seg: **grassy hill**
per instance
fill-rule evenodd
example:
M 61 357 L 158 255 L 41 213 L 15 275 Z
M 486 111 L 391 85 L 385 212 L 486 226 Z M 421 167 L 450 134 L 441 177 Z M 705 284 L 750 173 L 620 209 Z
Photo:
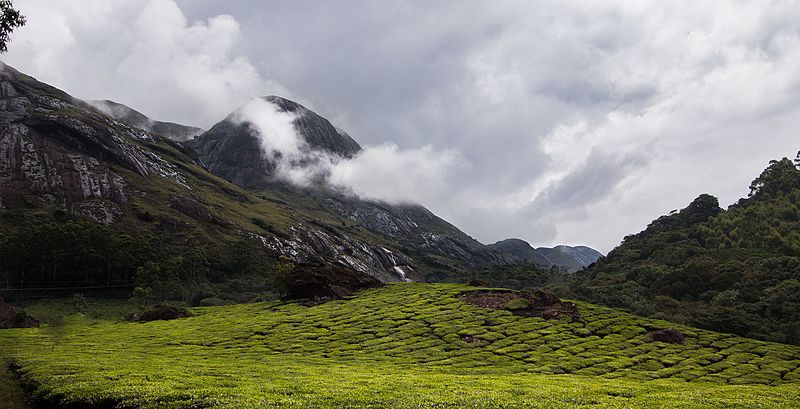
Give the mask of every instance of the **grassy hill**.
M 55 314 L 70 308 L 62 302 L 50 301 L 27 306 L 30 312 L 56 323 L 37 329 L 0 330 L 0 354 L 15 365 L 24 383 L 35 389 L 35 397 L 63 407 L 211 407 L 230 408 L 271 407 L 356 408 L 465 407 L 478 408 L 553 407 L 689 407 L 793 407 L 800 397 L 800 347 L 759 341 L 642 318 L 605 307 L 579 303 L 583 321 L 555 320 L 517 316 L 508 311 L 487 309 L 462 302 L 458 295 L 476 288 L 458 285 L 403 283 L 360 292 L 356 297 L 309 307 L 290 301 L 193 308 L 194 317 L 170 321 L 131 323 L 119 320 L 129 305 L 108 301 L 91 305 L 85 314 L 74 314 L 58 320 Z M 655 342 L 648 335 L 648 329 L 672 327 L 686 336 L 684 345 Z

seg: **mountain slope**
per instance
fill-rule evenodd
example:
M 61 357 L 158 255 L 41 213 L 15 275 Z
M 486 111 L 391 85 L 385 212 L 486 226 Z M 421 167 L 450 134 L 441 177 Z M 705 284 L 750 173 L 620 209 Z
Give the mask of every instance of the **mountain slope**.
M 175 123 L 153 120 L 141 113 L 125 105 L 109 100 L 86 101 L 86 102 L 108 115 L 116 119 L 133 127 L 156 134 L 175 141 L 182 142 L 190 139 L 197 135 L 201 134 L 204 130 L 200 128 L 183 125 Z
M 134 127 L 6 65 L 0 71 L 0 273 L 1 287 L 14 288 L 83 286 L 108 288 L 141 285 L 154 288 L 158 296 L 191 300 L 219 296 L 240 301 L 262 297 L 265 292 L 278 291 L 275 282 L 283 256 L 296 265 L 321 263 L 346 267 L 385 281 L 420 280 L 432 270 L 455 276 L 472 266 L 503 262 L 510 257 L 491 250 L 419 206 L 393 206 L 353 199 L 323 187 L 304 189 L 285 183 L 276 183 L 259 172 L 234 172 L 259 183 L 259 190 L 247 191 L 209 172 L 191 149 L 162 136 Z M 344 156 L 356 154 L 360 148 L 348 135 L 308 111 L 300 126 L 316 143 Z M 235 144 L 223 144 L 208 152 L 225 154 L 234 164 L 248 166 L 248 161 L 237 154 L 249 151 Z M 258 163 L 260 148 L 245 132 L 242 143 L 257 153 L 250 158 Z M 202 156 L 211 166 L 218 163 L 213 155 Z M 301 107 L 287 101 L 283 106 L 301 111 Z
M 458 274 L 461 265 L 470 268 L 514 262 L 516 258 L 483 245 L 419 205 L 395 205 L 373 200 L 363 200 L 326 187 L 323 183 L 304 188 L 295 186 L 276 176 L 276 159 L 267 157 L 259 141 L 259 137 L 270 139 L 271 135 L 259 135 L 252 123 L 238 118 L 237 111 L 189 143 L 203 163 L 215 174 L 273 201 L 289 203 L 312 214 L 332 216 L 346 224 L 352 223 L 401 246 L 404 255 L 432 268 Z M 270 96 L 262 100 L 274 105 L 280 112 L 295 114 L 294 127 L 305 142 L 304 146 L 312 157 L 319 152 L 345 159 L 357 154 L 362 149 L 349 135 L 335 127 L 322 117 L 298 104 L 280 97 Z
M 660 217 L 640 233 L 626 237 L 623 243 L 587 270 L 577 273 L 571 285 L 580 297 L 613 306 L 627 307 L 640 314 L 665 318 L 719 331 L 731 332 L 756 338 L 800 344 L 800 210 L 800 171 L 790 159 L 770 162 L 769 167 L 752 183 L 750 196 L 723 210 L 714 196 L 702 195 L 681 211 Z
M 520 239 L 504 239 L 488 246 L 512 255 L 527 262 L 535 264 L 543 268 L 548 269 L 554 267 L 570 272 L 575 272 L 597 261 L 603 255 L 590 247 L 582 246 L 570 246 L 560 245 L 553 248 L 540 247 L 535 249 L 528 243 Z

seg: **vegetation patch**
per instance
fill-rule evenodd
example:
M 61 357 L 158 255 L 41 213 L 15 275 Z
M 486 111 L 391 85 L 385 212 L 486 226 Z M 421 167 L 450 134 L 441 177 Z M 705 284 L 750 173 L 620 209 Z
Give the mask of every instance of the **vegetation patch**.
M 191 313 L 183 307 L 169 304 L 161 304 L 141 313 L 133 313 L 128 316 L 129 321 L 145 322 L 161 320 L 171 320 L 190 317 Z
M 190 308 L 193 316 L 179 320 L 133 323 L 120 320 L 129 303 L 88 300 L 83 313 L 75 313 L 33 329 L 0 330 L 0 358 L 16 363 L 23 383 L 33 386 L 34 396 L 57 407 L 97 408 L 104 403 L 119 407 L 154 408 L 252 408 L 275 407 L 302 408 L 608 408 L 663 407 L 665 402 L 680 408 L 795 407 L 800 398 L 800 347 L 769 343 L 634 316 L 617 310 L 579 302 L 582 320 L 553 320 L 515 315 L 509 310 L 484 308 L 459 300 L 475 288 L 459 285 L 404 283 L 359 291 L 356 296 L 307 307 L 300 302 L 283 301 Z M 45 318 L 71 310 L 71 300 L 49 301 L 25 306 L 34 315 Z M 685 344 L 653 342 L 646 328 L 674 328 L 684 334 Z

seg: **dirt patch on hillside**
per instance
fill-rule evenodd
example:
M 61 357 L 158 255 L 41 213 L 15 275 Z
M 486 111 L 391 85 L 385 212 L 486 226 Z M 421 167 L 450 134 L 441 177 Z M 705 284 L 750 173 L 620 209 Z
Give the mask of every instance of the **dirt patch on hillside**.
M 515 315 L 523 316 L 538 317 L 546 319 L 559 319 L 564 316 L 569 317 L 574 321 L 581 320 L 580 311 L 574 303 L 562 301 L 554 294 L 539 290 L 531 291 L 491 290 L 473 291 L 462 293 L 459 297 L 462 302 L 485 308 L 510 310 Z
M 675 344 L 682 344 L 685 342 L 685 338 L 683 334 L 679 331 L 673 328 L 669 328 L 665 329 L 657 329 L 651 330 L 648 334 L 654 341 L 658 341 L 666 343 Z
M 461 295 L 461 301 L 484 308 L 497 309 L 505 309 L 506 306 L 510 301 L 522 298 L 520 294 L 512 291 L 500 292 L 502 291 L 473 291 Z
M 22 309 L 6 303 L 0 298 L 0 329 L 13 328 L 30 328 L 39 326 L 39 321 L 29 315 Z

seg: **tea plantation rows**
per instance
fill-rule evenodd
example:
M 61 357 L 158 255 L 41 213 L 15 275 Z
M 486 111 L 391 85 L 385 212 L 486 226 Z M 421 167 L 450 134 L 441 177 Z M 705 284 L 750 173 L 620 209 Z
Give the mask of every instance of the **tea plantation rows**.
M 576 322 L 516 316 L 507 311 L 482 308 L 461 302 L 458 295 L 473 288 L 458 285 L 405 283 L 361 292 L 354 298 L 308 307 L 295 303 L 265 303 L 196 308 L 190 318 L 141 324 L 81 315 L 68 316 L 64 324 L 37 329 L 0 331 L 5 359 L 12 360 L 25 383 L 35 389 L 36 397 L 60 406 L 187 407 L 661 407 L 668 403 L 682 407 L 792 407 L 800 398 L 800 347 L 768 343 L 636 317 L 616 310 L 578 303 L 583 319 Z M 685 335 L 685 344 L 668 344 L 651 340 L 648 330 L 673 327 Z M 45 304 L 28 308 L 32 313 L 47 316 L 56 306 Z

